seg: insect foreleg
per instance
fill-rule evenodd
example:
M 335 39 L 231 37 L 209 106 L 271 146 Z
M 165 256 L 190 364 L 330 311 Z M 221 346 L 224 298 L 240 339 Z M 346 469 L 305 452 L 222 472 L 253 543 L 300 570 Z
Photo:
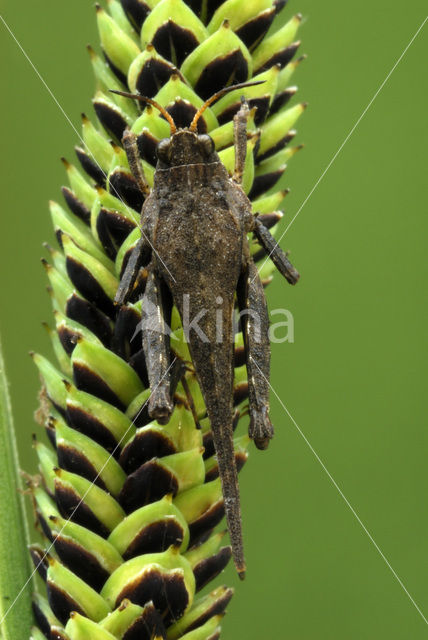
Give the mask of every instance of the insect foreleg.
M 290 284 L 296 284 L 300 276 L 300 275 L 288 259 L 285 253 L 278 244 L 270 232 L 257 217 L 255 217 L 253 231 L 258 240 L 267 253 L 269 258 L 272 260 L 278 270 Z
M 142 304 L 142 312 L 143 346 L 149 378 L 150 387 L 152 391 L 148 405 L 148 414 L 162 424 L 167 424 L 173 408 L 170 394 L 169 351 L 169 324 L 171 309 L 170 298 L 155 272 L 151 271 L 148 277 Z
M 247 147 L 247 123 L 249 115 L 249 110 L 247 102 L 243 99 L 241 107 L 233 118 L 234 128 L 235 167 L 233 177 L 233 182 L 241 185 L 244 171 Z
M 250 257 L 247 266 L 239 281 L 237 291 L 241 322 L 243 329 L 246 352 L 246 361 L 249 389 L 249 410 L 250 416 L 249 435 L 259 449 L 266 449 L 274 432 L 269 416 L 269 387 L 270 365 L 269 322 L 267 307 L 263 287 L 256 266 Z
M 118 305 L 125 304 L 131 295 L 137 277 L 141 267 L 149 261 L 150 255 L 150 247 L 146 238 L 142 236 L 133 249 L 121 279 L 115 296 L 114 303 Z
M 130 169 L 137 183 L 138 187 L 146 198 L 150 192 L 150 188 L 147 182 L 142 165 L 137 143 L 137 139 L 135 135 L 131 130 L 127 128 L 122 138 L 122 143 L 127 156 Z

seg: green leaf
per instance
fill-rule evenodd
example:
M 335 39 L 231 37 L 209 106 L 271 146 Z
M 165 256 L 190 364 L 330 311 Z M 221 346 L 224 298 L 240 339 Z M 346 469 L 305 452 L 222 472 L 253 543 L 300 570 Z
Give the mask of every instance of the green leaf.
M 31 599 L 32 583 L 29 579 L 30 571 L 27 551 L 26 551 L 28 540 L 22 495 L 17 491 L 20 487 L 19 466 L 10 399 L 0 343 L 0 450 L 1 454 L 0 467 L 0 628 L 2 640 L 15 640 L 29 637 L 33 620 L 31 608 Z

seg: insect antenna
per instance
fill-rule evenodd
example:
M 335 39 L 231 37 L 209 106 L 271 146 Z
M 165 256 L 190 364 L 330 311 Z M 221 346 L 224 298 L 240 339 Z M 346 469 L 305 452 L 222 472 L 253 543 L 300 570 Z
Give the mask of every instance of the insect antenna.
M 152 105 L 154 107 L 163 115 L 168 122 L 170 126 L 172 136 L 175 133 L 177 129 L 176 125 L 172 117 L 163 106 L 158 103 L 154 100 L 145 96 L 138 94 L 134 94 L 126 92 L 115 90 L 108 90 L 112 93 L 125 97 L 135 99 L 141 102 Z
M 208 107 L 226 94 L 232 91 L 258 85 L 264 83 L 265 81 L 260 80 L 258 81 L 249 82 L 237 84 L 226 87 L 217 92 L 208 99 L 199 109 L 195 115 L 189 127 L 189 130 L 195 132 L 196 130 L 198 121 L 201 116 Z

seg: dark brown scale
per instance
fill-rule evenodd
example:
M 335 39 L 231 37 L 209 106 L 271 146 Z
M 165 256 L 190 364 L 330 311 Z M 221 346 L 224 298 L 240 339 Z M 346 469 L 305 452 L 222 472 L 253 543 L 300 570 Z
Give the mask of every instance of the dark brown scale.
M 137 470 L 139 467 L 153 458 L 159 458 L 176 453 L 177 451 L 172 441 L 166 435 L 154 430 L 146 430 L 144 431 L 137 431 L 136 435 L 124 448 L 120 456 L 119 462 L 126 473 L 130 474 Z
M 162 552 L 166 550 L 172 545 L 179 547 L 184 539 L 184 532 L 182 527 L 177 521 L 170 519 L 164 519 L 149 524 L 139 532 L 132 542 L 122 554 L 124 561 L 144 554 Z
M 142 0 L 121 0 L 121 4 L 130 22 L 134 27 L 139 35 L 142 25 L 144 21 L 150 12 L 150 7 Z
M 197 108 L 195 107 L 189 102 L 178 97 L 173 104 L 168 106 L 167 110 L 179 128 L 185 128 L 189 126 L 194 117 L 197 112 Z M 207 125 L 205 120 L 202 117 L 198 123 L 198 129 L 199 133 L 206 133 L 207 129 Z
M 58 461 L 58 465 L 63 469 L 81 476 L 85 478 L 105 491 L 107 489 L 97 470 L 88 459 L 83 452 L 61 442 L 57 448 Z
M 55 499 L 59 510 L 62 516 L 90 530 L 104 538 L 108 537 L 110 533 L 109 529 L 99 520 L 88 506 L 83 502 L 81 497 L 72 489 L 56 483 L 55 488 Z
M 57 629 L 51 628 L 51 631 L 49 636 L 49 640 L 69 640 L 68 636 L 66 636 L 65 632 L 62 631 Z M 207 638 L 207 640 L 214 640 L 211 638 Z
M 149 379 L 146 361 L 144 349 L 142 348 L 137 352 L 135 353 L 129 358 L 128 363 L 134 370 L 140 378 L 142 382 L 144 387 L 149 387 Z
M 194 521 L 189 524 L 190 537 L 189 546 L 196 545 L 200 538 L 211 532 L 221 521 L 224 518 L 225 512 L 223 500 L 220 500 L 213 505 Z
M 99 185 L 103 187 L 105 186 L 106 175 L 102 168 L 99 166 L 91 156 L 87 154 L 85 150 L 80 147 L 76 146 L 75 149 L 76 155 L 83 169 L 87 174 L 90 177 Z
M 62 237 L 63 231 L 60 229 L 56 229 L 55 234 L 58 244 L 61 250 L 63 250 L 63 246 Z
M 126 513 L 131 513 L 141 507 L 156 501 L 169 494 L 176 495 L 178 491 L 178 481 L 174 475 L 154 459 L 145 463 L 134 472 L 128 476 L 122 488 L 118 498 L 119 502 Z
M 178 75 L 179 79 L 185 80 L 179 71 L 176 66 L 165 60 L 160 60 L 156 58 L 151 58 L 144 63 L 144 64 L 136 78 L 136 88 L 137 92 L 148 97 L 154 97 L 158 92 L 168 81 L 172 75 Z
M 149 131 L 144 131 L 143 133 L 137 136 L 137 140 L 138 150 L 141 158 L 146 161 L 153 165 L 157 164 L 156 163 L 156 151 L 157 145 L 159 141 L 155 137 L 151 135 Z
M 33 562 L 35 568 L 43 581 L 46 581 L 48 567 L 50 566 L 47 559 L 45 550 L 40 545 L 36 544 L 32 544 L 29 548 L 31 558 Z
M 140 213 L 144 201 L 144 197 L 132 175 L 128 172 L 121 168 L 117 168 L 109 174 L 109 191 L 128 206 Z
M 122 116 L 117 109 L 101 100 L 94 99 L 93 103 L 96 114 L 100 122 L 113 138 L 118 142 L 120 141 L 127 126 L 127 122 Z
M 97 397 L 107 402 L 124 412 L 126 408 L 122 402 L 114 392 L 100 376 L 91 370 L 85 365 L 81 363 L 75 362 L 73 364 L 73 373 L 74 381 L 78 389 L 80 389 Z
M 138 330 L 141 319 L 141 314 L 134 308 L 127 306 L 120 309 L 115 324 L 112 345 L 114 352 L 125 360 L 128 361 L 131 356 L 139 352 L 141 348 L 141 335 Z
M 235 452 L 235 462 L 236 468 L 239 473 L 247 460 L 248 456 L 245 452 Z M 213 466 L 206 474 L 205 478 L 205 482 L 209 482 L 215 480 L 219 475 L 219 470 L 218 465 Z
M 111 344 L 112 334 L 111 324 L 107 316 L 97 309 L 95 305 L 74 293 L 67 299 L 66 310 L 66 315 L 71 319 L 81 324 L 87 328 L 99 338 L 106 348 Z
M 138 428 L 143 427 L 150 423 L 152 419 L 149 415 L 148 410 L 147 402 L 146 402 L 140 406 L 130 418 L 135 426 Z
M 296 93 L 297 89 L 296 87 L 290 87 L 277 94 L 274 99 L 271 106 L 269 111 L 269 115 L 272 115 L 280 111 L 281 107 L 282 109 Z
M 286 47 L 282 50 L 274 54 L 270 59 L 265 62 L 258 68 L 254 70 L 254 74 L 258 74 L 269 69 L 273 66 L 278 65 L 283 68 L 291 61 L 294 56 L 300 45 L 300 41 L 292 44 Z
M 243 382 L 234 387 L 233 394 L 233 406 L 237 406 L 242 402 L 248 397 L 248 384 L 247 382 Z
M 54 544 L 55 549 L 62 563 L 66 566 L 96 591 L 100 591 L 108 578 L 109 574 L 103 567 L 94 555 L 89 552 L 69 538 L 59 535 L 55 537 Z
M 267 229 L 270 229 L 280 221 L 282 217 L 282 212 L 271 212 L 273 213 L 263 214 L 258 216 L 259 219 Z M 286 189 L 283 193 L 284 197 L 290 192 Z
M 116 257 L 118 249 L 136 225 L 126 217 L 118 212 L 109 210 L 102 207 L 96 219 L 96 227 L 98 236 L 103 247 L 108 257 L 114 261 Z
M 178 67 L 180 67 L 187 56 L 198 46 L 199 42 L 191 31 L 179 25 L 171 20 L 169 20 L 158 28 L 152 39 L 152 43 L 158 53 Z
M 222 4 L 222 0 L 186 0 L 186 4 L 188 4 L 193 11 L 197 14 L 204 24 L 208 24 L 213 16 L 215 12 Z
M 113 239 L 109 229 L 106 217 L 103 213 L 103 209 L 101 209 L 97 217 L 96 222 L 96 229 L 97 235 L 106 254 L 113 262 L 116 257 L 118 249 Z
M 218 575 L 222 572 L 229 562 L 232 556 L 232 550 L 230 546 L 228 546 L 220 549 L 218 553 L 202 560 L 193 568 L 196 582 L 196 592 L 198 592 Z
M 189 625 L 183 629 L 183 633 L 188 633 L 191 631 L 200 627 L 204 624 L 211 618 L 216 615 L 219 615 L 223 613 L 230 601 L 233 595 L 233 590 L 229 588 L 225 590 L 222 596 L 216 599 L 211 605 L 211 606 L 201 613 L 200 616 Z
M 252 200 L 260 197 L 273 187 L 279 180 L 285 171 L 285 166 L 274 171 L 261 175 L 255 176 L 251 190 L 249 196 Z
M 257 162 L 261 162 L 266 159 L 270 157 L 287 146 L 291 140 L 296 136 L 296 130 L 291 130 L 284 135 L 276 144 L 262 154 L 257 155 Z
M 130 626 L 123 635 L 122 640 L 166 640 L 166 630 L 161 615 L 155 607 L 152 602 L 146 604 L 142 613 Z
M 121 590 L 116 599 L 115 607 L 119 606 L 123 599 L 127 598 L 136 604 L 143 606 L 148 602 L 152 601 L 155 607 L 159 612 L 163 612 L 163 621 L 167 627 L 171 622 L 180 618 L 183 614 L 189 602 L 189 596 L 184 581 L 183 576 L 177 573 L 163 573 L 158 568 L 154 568 L 145 572 L 130 582 Z
M 81 263 L 69 256 L 66 259 L 66 266 L 68 275 L 71 281 L 81 295 L 91 302 L 104 313 L 111 318 L 114 318 L 116 311 L 112 301 L 107 295 L 89 270 Z
M 90 220 L 90 211 L 83 202 L 79 200 L 72 190 L 67 187 L 62 187 L 62 192 L 65 200 L 69 208 L 72 212 L 86 223 L 89 224 Z
M 245 364 L 246 358 L 245 349 L 242 345 L 241 347 L 236 347 L 234 353 L 234 368 L 239 367 Z
M 117 459 L 120 454 L 120 449 L 117 441 L 111 432 L 96 416 L 89 413 L 79 406 L 74 406 L 71 402 L 67 402 L 67 420 L 69 425 L 81 433 L 89 437 L 103 447 Z
M 51 626 L 48 620 L 43 611 L 36 600 L 32 600 L 32 608 L 35 619 L 37 625 L 45 636 L 46 638 L 50 638 L 50 630 Z
M 194 88 L 196 93 L 204 99 L 208 99 L 213 92 L 213 90 L 217 91 L 226 86 L 244 82 L 248 77 L 248 64 L 241 50 L 238 48 L 224 56 L 218 57 L 206 65 Z
M 53 538 L 51 530 L 48 523 L 41 512 L 36 508 L 36 511 L 37 521 L 40 526 L 41 530 L 48 540 L 51 542 L 53 541 Z
M 112 71 L 118 79 L 122 85 L 127 86 L 127 78 L 125 74 L 115 65 L 106 53 L 107 52 L 103 51 L 103 54 L 106 61 L 108 65 Z
M 269 29 L 276 14 L 275 8 L 267 9 L 254 18 L 243 25 L 236 31 L 236 33 L 251 52 L 258 44 L 259 44 Z
M 283 7 L 287 4 L 288 0 L 275 0 L 273 4 L 274 4 L 275 10 L 277 15 L 279 14 Z
M 108 209 L 102 208 L 99 215 L 100 215 L 105 219 L 106 225 L 116 245 L 121 246 L 129 234 L 137 227 L 135 222 L 119 212 Z
M 138 241 L 134 244 L 128 249 L 123 258 L 123 261 L 121 267 L 121 271 L 120 276 L 122 276 L 128 266 L 128 262 L 133 254 L 138 243 Z M 137 279 L 141 275 L 142 267 L 147 265 L 150 259 L 150 252 L 146 256 L 142 256 L 135 268 L 135 278 Z
M 248 101 L 248 105 L 250 109 L 255 108 L 257 109 L 255 116 L 254 121 L 257 126 L 262 124 L 268 115 L 269 109 L 270 96 L 266 95 L 258 98 L 253 98 Z M 236 103 L 226 108 L 218 117 L 219 124 L 225 124 L 230 121 L 239 110 L 241 106 L 241 102 L 236 102 Z
M 47 434 L 48 439 L 52 446 L 55 451 L 56 449 L 56 435 L 55 430 L 48 422 L 45 426 L 46 436 Z
M 67 353 L 70 357 L 77 343 L 77 339 L 81 334 L 61 324 L 57 331 L 59 339 L 66 353 Z
M 210 458 L 211 456 L 215 454 L 214 442 L 213 440 L 212 433 L 211 431 L 203 435 L 203 442 L 204 450 L 203 457 L 205 460 Z
M 74 612 L 84 616 L 86 614 L 72 597 L 57 585 L 48 580 L 47 583 L 47 592 L 49 604 L 54 614 L 63 625 L 66 625 L 71 613 Z

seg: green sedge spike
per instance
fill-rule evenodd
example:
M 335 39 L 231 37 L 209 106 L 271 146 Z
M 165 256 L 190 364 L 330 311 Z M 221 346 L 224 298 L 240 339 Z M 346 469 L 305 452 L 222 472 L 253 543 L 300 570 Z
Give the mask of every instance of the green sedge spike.
M 51 202 L 50 211 L 59 249 L 48 248 L 48 260 L 43 260 L 55 320 L 47 327 L 57 363 L 32 353 L 42 381 L 41 404 L 36 420 L 47 431 L 49 446 L 34 438 L 40 476 L 29 481 L 29 491 L 45 545 L 31 544 L 31 556 L 44 585 L 32 600 L 36 624 L 30 633 L 32 639 L 53 638 L 61 640 L 151 640 L 213 640 L 220 635 L 222 619 L 234 591 L 226 587 L 216 587 L 201 597 L 198 592 L 220 574 L 231 558 L 231 548 L 225 542 L 226 531 L 215 531 L 224 518 L 224 505 L 211 429 L 177 310 L 172 311 L 170 350 L 178 363 L 172 417 L 166 425 L 150 419 L 147 407 L 151 391 L 139 330 L 142 318 L 141 301 L 117 309 L 113 300 L 131 254 L 140 237 L 139 216 L 145 197 L 134 177 L 121 142 L 126 129 L 135 134 L 148 188 L 152 187 L 158 142 L 170 134 L 170 125 L 157 109 L 122 95 L 136 93 L 155 102 L 178 129 L 190 126 L 196 115 L 200 133 L 209 133 L 229 174 L 234 172 L 233 117 L 240 108 L 242 90 L 231 91 L 199 113 L 206 100 L 230 84 L 250 83 L 244 92 L 250 108 L 243 185 L 264 225 L 276 233 L 283 214 L 279 209 L 287 191 L 276 188 L 288 162 L 303 145 L 289 146 L 306 103 L 288 104 L 298 89 L 289 82 L 304 56 L 295 59 L 301 15 L 284 15 L 282 0 L 218 0 L 214 3 L 177 0 L 106 0 L 104 7 L 95 6 L 101 51 L 87 47 L 97 86 L 93 101 L 95 119 L 82 115 L 83 146 L 76 147 L 77 165 L 63 159 L 68 184 L 62 188 L 65 204 Z M 248 387 L 243 336 L 240 332 L 235 339 L 234 423 L 239 433 L 248 413 Z M 272 279 L 273 264 L 256 241 L 250 246 L 265 285 Z M 240 470 L 247 460 L 249 437 L 241 434 L 234 439 L 235 462 Z M 141 268 L 135 286 L 136 299 L 144 289 L 147 272 Z

